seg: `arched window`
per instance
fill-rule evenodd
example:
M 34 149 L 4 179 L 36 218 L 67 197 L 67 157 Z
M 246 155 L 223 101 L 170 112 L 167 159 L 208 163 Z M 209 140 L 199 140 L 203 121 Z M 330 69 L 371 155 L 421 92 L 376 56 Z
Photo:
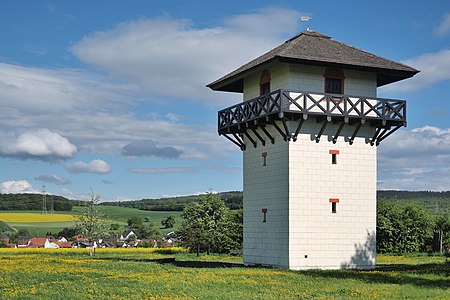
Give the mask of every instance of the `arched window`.
M 269 93 L 270 91 L 270 83 L 271 79 L 269 71 L 267 69 L 263 71 L 261 75 L 259 84 L 260 86 L 260 94 L 261 96 Z
M 331 68 L 327 68 L 324 75 L 325 79 L 325 85 L 324 89 L 325 93 L 338 94 L 344 94 L 344 74 L 342 70 L 342 69 Z

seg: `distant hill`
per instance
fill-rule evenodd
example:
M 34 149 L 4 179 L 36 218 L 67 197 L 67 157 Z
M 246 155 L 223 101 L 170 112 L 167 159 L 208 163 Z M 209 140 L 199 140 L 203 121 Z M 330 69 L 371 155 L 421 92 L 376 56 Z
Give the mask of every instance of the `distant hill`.
M 380 200 L 393 201 L 397 201 L 403 203 L 413 203 L 423 207 L 429 211 L 434 214 L 443 213 L 450 213 L 450 191 L 439 192 L 427 191 L 391 191 L 393 190 L 385 191 L 382 190 L 377 192 L 377 198 Z
M 182 211 L 184 207 L 193 202 L 199 199 L 200 195 L 189 195 L 191 196 L 170 197 L 166 198 L 152 199 L 145 199 L 133 201 L 106 202 L 102 202 L 101 205 L 106 205 L 127 207 L 136 208 L 141 210 L 156 211 Z M 234 191 L 226 192 L 218 193 L 219 196 L 225 203 L 230 209 L 242 209 L 242 192 Z
M 377 192 L 377 198 L 380 200 L 391 201 L 398 201 L 406 203 L 416 203 L 434 213 L 439 212 L 450 212 L 450 191 L 444 192 L 420 191 L 403 191 L 381 190 Z M 145 199 L 133 201 L 109 202 L 104 202 L 100 205 L 106 205 L 127 207 L 136 208 L 141 210 L 158 211 L 182 211 L 186 205 L 198 199 L 200 195 L 191 195 L 189 196 L 173 197 L 154 199 Z M 233 191 L 231 192 L 226 192 L 218 193 L 219 197 L 223 200 L 230 209 L 241 209 L 243 206 L 243 196 L 241 191 Z
M 407 199 L 428 198 L 449 198 L 450 200 L 450 191 L 437 192 L 433 191 L 407 191 L 387 190 L 381 190 L 377 191 L 377 197 L 389 198 L 393 198 L 395 197 L 399 199 Z
M 19 210 L 31 210 L 42 211 L 43 207 L 43 194 L 0 194 L 0 211 Z M 62 196 L 46 195 L 47 210 L 50 211 L 51 209 L 51 204 L 53 201 L 53 207 L 55 211 L 72 211 L 73 206 L 80 205 L 83 201 L 74 200 L 70 200 Z

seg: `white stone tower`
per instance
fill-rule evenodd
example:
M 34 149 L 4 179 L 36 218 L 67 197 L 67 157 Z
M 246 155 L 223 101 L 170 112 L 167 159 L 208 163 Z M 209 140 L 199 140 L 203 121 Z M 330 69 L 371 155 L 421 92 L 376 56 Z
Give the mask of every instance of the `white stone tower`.
M 414 76 L 418 71 L 410 67 L 349 46 L 317 32 L 305 31 L 272 50 L 208 85 L 212 90 L 243 93 L 243 102 L 218 112 L 218 132 L 243 150 L 244 190 L 244 263 L 251 265 L 264 265 L 295 269 L 322 268 L 326 269 L 347 268 L 374 268 L 376 255 L 376 207 L 377 145 L 395 131 L 406 124 L 406 102 L 402 100 L 384 99 L 377 98 L 377 87 Z

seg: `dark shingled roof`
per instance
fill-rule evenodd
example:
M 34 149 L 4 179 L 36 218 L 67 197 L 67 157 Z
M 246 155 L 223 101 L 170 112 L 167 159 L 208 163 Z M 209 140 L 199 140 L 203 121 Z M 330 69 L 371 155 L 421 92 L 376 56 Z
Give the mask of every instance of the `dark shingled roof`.
M 307 30 L 292 38 L 281 45 L 268 52 L 244 65 L 234 71 L 207 85 L 210 89 L 222 91 L 239 92 L 243 92 L 243 78 L 253 69 L 263 64 L 274 61 L 300 64 L 337 67 L 348 69 L 359 70 L 377 73 L 377 86 L 380 86 L 411 77 L 418 73 L 419 71 L 406 65 L 390 60 L 381 57 L 334 40 L 330 37 L 317 32 Z

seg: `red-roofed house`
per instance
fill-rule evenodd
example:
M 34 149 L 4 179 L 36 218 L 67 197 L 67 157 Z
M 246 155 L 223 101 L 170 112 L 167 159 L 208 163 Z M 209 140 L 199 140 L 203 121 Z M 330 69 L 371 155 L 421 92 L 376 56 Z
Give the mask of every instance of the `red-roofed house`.
M 32 248 L 50 248 L 50 243 L 48 239 L 46 238 L 32 238 L 29 243 L 29 247 Z
M 68 241 L 64 242 L 57 241 L 53 242 L 61 248 L 72 248 L 73 242 L 66 242 Z

